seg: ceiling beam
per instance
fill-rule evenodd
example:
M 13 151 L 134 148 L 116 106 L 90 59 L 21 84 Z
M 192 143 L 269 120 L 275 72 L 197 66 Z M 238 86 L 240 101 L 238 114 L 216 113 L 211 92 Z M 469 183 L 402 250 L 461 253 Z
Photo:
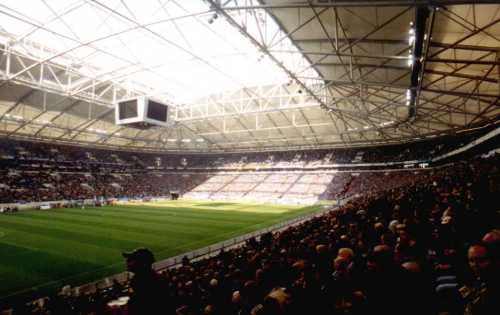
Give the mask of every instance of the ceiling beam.
M 326 108 L 326 105 L 322 99 L 300 80 L 296 76 L 296 74 L 289 69 L 279 60 L 272 54 L 268 51 L 266 47 L 262 44 L 250 34 L 248 33 L 247 29 L 234 20 L 234 18 L 223 9 L 218 1 L 211 0 L 207 0 L 211 7 L 225 17 L 228 23 L 234 27 L 248 39 L 253 45 L 259 49 L 269 57 L 271 61 L 284 71 L 288 76 L 290 78 L 296 81 L 301 87 L 305 91 L 311 96 L 324 108 Z
M 408 45 L 408 40 L 387 39 L 365 38 L 340 38 L 339 36 L 338 40 L 339 44 L 348 45 L 354 42 L 360 44 L 364 43 L 369 44 L 377 44 L 398 45 Z M 311 43 L 328 43 L 330 42 L 328 38 L 294 38 L 293 41 L 299 44 L 304 43 L 304 44 Z
M 484 78 L 481 76 L 472 75 L 463 73 L 455 72 L 451 72 L 441 71 L 437 70 L 427 69 L 425 74 L 432 74 L 441 75 L 447 77 L 454 77 L 472 80 L 482 80 L 486 82 L 495 83 L 497 83 L 497 80 L 492 78 Z
M 353 66 L 355 66 L 359 68 L 377 68 L 383 70 L 383 69 L 398 70 L 409 71 L 409 68 L 406 66 L 386 65 L 381 66 L 377 64 L 357 63 L 353 63 Z M 343 66 L 347 66 L 343 63 L 327 62 L 316 63 L 317 66 L 332 67 Z
M 422 83 L 425 73 L 425 67 L 429 49 L 429 41 L 432 34 L 435 18 L 434 9 L 430 10 L 428 6 L 418 6 L 415 11 L 414 36 L 415 36 L 412 54 L 413 61 L 411 66 L 412 68 L 412 72 L 410 78 L 410 88 L 409 92 L 411 96 L 408 101 L 409 109 L 409 113 L 408 117 L 410 124 L 414 120 L 417 114 L 418 99 L 421 91 Z
M 446 95 L 462 96 L 467 97 L 469 96 L 470 92 L 453 91 L 449 90 L 432 89 L 428 88 L 422 88 L 423 91 L 441 94 Z M 498 94 L 477 93 L 476 93 L 474 93 L 474 96 L 478 97 L 487 98 L 497 98 Z
M 224 6 L 224 10 L 229 11 L 248 10 L 265 9 L 269 10 L 286 9 L 296 9 L 319 8 L 354 7 L 397 7 L 421 5 L 436 5 L 436 1 L 430 0 L 373 0 L 369 1 L 353 0 L 346 1 L 328 0 L 316 0 L 309 3 L 295 1 L 285 4 L 270 4 L 246 5 Z M 471 4 L 471 0 L 440 0 L 438 4 L 444 6 L 449 5 L 462 5 Z M 494 4 L 499 2 L 493 0 L 478 0 L 473 3 Z
M 498 18 L 482 27 L 474 30 L 463 37 L 452 43 L 448 44 L 447 44 L 441 49 L 432 53 L 429 58 L 432 58 L 450 49 L 454 48 L 461 43 L 483 31 L 496 24 L 500 22 L 500 18 Z
M 409 41 L 405 40 L 389 39 L 375 38 L 367 38 L 363 39 L 359 38 L 338 38 L 339 43 L 350 43 L 356 41 L 359 43 L 373 44 L 394 45 L 400 45 L 407 46 Z M 458 50 L 477 51 L 481 51 L 496 52 L 500 51 L 500 47 L 492 46 L 469 45 L 461 44 L 457 44 L 452 48 Z M 299 44 L 304 43 L 304 44 L 313 43 L 327 43 L 330 41 L 326 38 L 293 38 L 294 41 Z M 450 46 L 450 44 L 442 42 L 430 41 L 429 45 L 432 47 L 442 48 L 446 48 Z
M 458 50 L 479 51 L 496 52 L 500 51 L 500 47 L 492 46 L 487 46 L 471 45 L 457 44 L 455 45 L 454 45 L 453 49 Z M 431 41 L 430 44 L 433 47 L 447 48 L 450 44 Z
M 270 50 L 271 53 L 280 53 L 301 54 L 308 55 L 331 56 L 350 57 L 357 58 L 380 59 L 404 60 L 404 61 L 408 60 L 408 56 L 386 55 L 380 55 L 374 54 L 366 55 L 360 54 L 338 53 L 333 52 L 311 51 L 304 50 L 294 51 L 274 50 Z

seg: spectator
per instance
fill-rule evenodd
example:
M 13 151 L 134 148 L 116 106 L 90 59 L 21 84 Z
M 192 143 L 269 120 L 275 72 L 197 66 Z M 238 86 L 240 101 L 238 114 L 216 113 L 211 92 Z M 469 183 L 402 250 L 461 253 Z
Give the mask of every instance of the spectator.
M 127 270 L 134 274 L 130 282 L 130 298 L 128 304 L 128 313 L 132 315 L 137 314 L 164 314 L 165 310 L 169 309 L 169 302 L 166 298 L 167 286 L 163 278 L 153 270 L 152 265 L 154 261 L 154 257 L 151 251 L 145 248 L 140 248 L 130 252 L 123 253 L 123 256 L 126 260 Z
M 500 310 L 500 260 L 498 256 L 498 248 L 493 248 L 498 245 L 498 241 L 486 245 L 483 243 L 474 244 L 470 246 L 467 253 L 468 263 L 475 280 L 472 284 L 464 286 L 459 290 L 466 303 L 464 315 L 480 315 L 493 314 Z

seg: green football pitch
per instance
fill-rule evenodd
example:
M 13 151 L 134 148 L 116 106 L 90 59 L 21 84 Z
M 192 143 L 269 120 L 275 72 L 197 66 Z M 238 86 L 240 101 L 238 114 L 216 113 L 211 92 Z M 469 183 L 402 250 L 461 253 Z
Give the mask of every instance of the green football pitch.
M 322 206 L 295 206 L 223 202 L 182 201 L 174 201 L 80 209 L 62 209 L 22 211 L 14 214 L 0 215 L 0 301 L 22 296 L 33 296 L 50 293 L 66 284 L 77 285 L 93 281 L 125 270 L 121 252 L 140 247 L 149 247 L 153 252 L 157 260 L 163 259 L 263 228 L 291 218 L 318 210 Z

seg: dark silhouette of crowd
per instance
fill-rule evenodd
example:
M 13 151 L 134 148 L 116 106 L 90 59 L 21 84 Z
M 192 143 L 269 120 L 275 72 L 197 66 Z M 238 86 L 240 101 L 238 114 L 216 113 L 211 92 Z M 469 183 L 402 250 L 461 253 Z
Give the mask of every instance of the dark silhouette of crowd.
M 157 272 L 151 269 L 154 254 L 143 248 L 125 255 L 129 269 L 135 273 L 130 282 L 117 284 L 99 292 L 76 296 L 58 295 L 45 300 L 43 307 L 38 304 L 33 312 L 37 314 L 234 314 L 246 315 L 293 314 L 496 314 L 500 309 L 500 256 L 500 207 L 497 201 L 500 192 L 499 177 L 499 156 L 477 158 L 442 167 L 421 177 L 407 178 L 402 186 L 367 193 L 324 215 L 275 233 L 264 234 L 260 238 L 248 240 L 244 246 L 221 251 L 217 256 L 194 261 L 183 259 L 181 267 Z M 137 271 L 134 259 L 139 259 L 142 271 Z

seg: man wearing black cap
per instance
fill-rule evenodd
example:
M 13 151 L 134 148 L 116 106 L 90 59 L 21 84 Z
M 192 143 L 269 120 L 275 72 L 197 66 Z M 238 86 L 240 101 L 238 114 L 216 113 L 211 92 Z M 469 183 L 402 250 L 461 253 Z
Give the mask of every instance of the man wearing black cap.
M 157 272 L 151 267 L 154 262 L 154 257 L 151 251 L 145 248 L 138 248 L 131 252 L 127 252 L 122 254 L 125 259 L 126 257 L 127 270 L 134 274 L 130 282 L 130 299 L 128 303 L 128 313 L 132 315 L 137 314 L 165 314 L 168 307 L 166 296 L 168 296 L 167 286 L 165 282 Z

